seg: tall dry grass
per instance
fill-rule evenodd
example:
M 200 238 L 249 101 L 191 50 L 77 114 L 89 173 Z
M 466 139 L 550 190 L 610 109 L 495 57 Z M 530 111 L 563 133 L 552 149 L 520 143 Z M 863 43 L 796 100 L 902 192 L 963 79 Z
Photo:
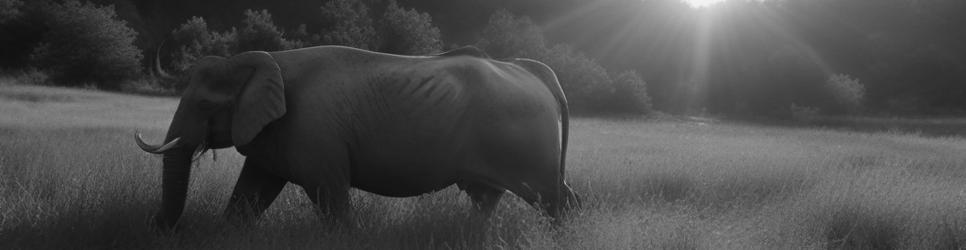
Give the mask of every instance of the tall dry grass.
M 586 207 L 557 227 L 550 226 L 546 218 L 514 196 L 506 196 L 492 218 L 483 218 L 473 213 L 468 197 L 453 188 L 413 198 L 389 198 L 353 191 L 354 215 L 343 225 L 320 220 L 299 188 L 289 185 L 255 226 L 235 225 L 219 217 L 244 159 L 230 149 L 218 151 L 217 161 L 206 155 L 194 166 L 187 210 L 177 233 L 155 233 L 147 223 L 159 204 L 160 158 L 142 153 L 131 140 L 134 130 L 145 131 L 148 138 L 161 138 L 177 99 L 135 97 L 88 91 L 0 84 L 0 249 L 43 248 L 219 248 L 245 249 L 288 248 L 448 249 L 452 248 L 679 249 L 786 249 L 790 248 L 883 249 L 961 249 L 966 247 L 966 142 L 962 137 L 924 137 L 919 134 L 869 133 L 742 124 L 591 119 L 576 119 L 573 123 L 567 178 L 584 199 Z

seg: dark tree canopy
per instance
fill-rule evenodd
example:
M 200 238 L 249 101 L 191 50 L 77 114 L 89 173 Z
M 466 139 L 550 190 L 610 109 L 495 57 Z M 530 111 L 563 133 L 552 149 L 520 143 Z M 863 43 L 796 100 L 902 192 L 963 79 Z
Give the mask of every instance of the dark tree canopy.
M 863 93 L 861 112 L 889 114 L 966 114 L 966 50 L 966 0 L 775 0 L 755 1 L 729 0 L 710 9 L 695 10 L 678 0 L 328 0 L 320 1 L 302 0 L 280 1 L 256 0 L 92 0 L 100 6 L 113 5 L 117 16 L 137 32 L 136 47 L 152 52 L 163 40 L 174 39 L 178 45 L 165 47 L 165 54 L 181 53 L 190 57 L 206 54 L 229 54 L 240 49 L 275 49 L 327 44 L 339 44 L 379 51 L 408 54 L 426 54 L 474 43 L 496 58 L 515 56 L 533 57 L 595 73 L 598 66 L 604 73 L 573 74 L 579 69 L 558 69 L 560 75 L 573 75 L 570 88 L 598 88 L 602 94 L 621 85 L 614 72 L 637 71 L 655 109 L 673 113 L 702 112 L 744 115 L 786 116 L 796 107 L 840 114 L 834 91 L 829 91 L 828 82 L 836 76 L 846 76 L 862 85 Z M 5 56 L 0 62 L 5 67 L 22 67 L 47 28 L 41 14 L 46 1 L 0 0 L 0 50 Z M 206 35 L 200 35 L 195 45 L 171 34 L 193 17 L 203 17 Z M 174 64 L 192 61 L 173 55 Z

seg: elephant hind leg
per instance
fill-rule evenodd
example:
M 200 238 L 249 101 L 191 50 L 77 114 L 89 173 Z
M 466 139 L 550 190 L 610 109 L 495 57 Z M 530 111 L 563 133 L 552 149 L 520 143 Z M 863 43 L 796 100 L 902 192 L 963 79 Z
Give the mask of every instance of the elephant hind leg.
M 568 211 L 574 209 L 579 208 L 580 204 L 579 199 L 569 186 L 562 181 L 553 183 L 542 183 L 538 182 L 532 183 L 522 183 L 518 185 L 514 185 L 510 187 L 510 191 L 517 195 L 533 206 L 544 211 L 557 222 Z
M 458 187 L 469 195 L 474 204 L 475 208 L 485 216 L 488 217 L 492 214 L 505 191 L 504 189 L 481 183 L 471 182 L 467 182 L 465 183 L 457 183 Z
M 245 162 L 239 178 L 224 213 L 227 218 L 232 219 L 240 219 L 245 222 L 250 222 L 261 215 L 271 204 L 276 198 L 287 182 L 283 179 L 267 171 L 254 160 L 249 157 Z

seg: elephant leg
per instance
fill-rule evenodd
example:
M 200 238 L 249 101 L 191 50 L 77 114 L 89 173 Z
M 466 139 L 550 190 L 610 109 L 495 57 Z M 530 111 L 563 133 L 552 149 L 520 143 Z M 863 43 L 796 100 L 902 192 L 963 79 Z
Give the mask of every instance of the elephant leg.
M 276 198 L 287 182 L 287 181 L 267 171 L 255 160 L 248 158 L 246 160 L 231 197 L 225 210 L 225 216 L 231 219 L 241 219 L 244 221 L 250 221 L 259 216 L 267 209 Z
M 475 183 L 472 182 L 468 183 L 458 183 L 458 187 L 469 195 L 474 204 L 475 208 L 487 217 L 488 217 L 492 214 L 499 202 L 502 196 L 505 192 L 505 190 L 497 187 L 480 183 Z
M 337 220 L 341 220 L 347 218 L 350 204 L 349 189 L 348 185 L 328 185 L 322 185 L 302 186 L 308 198 L 317 206 L 317 211 L 322 218 L 331 217 Z
M 544 211 L 556 221 L 568 210 L 579 207 L 579 202 L 578 198 L 571 188 L 562 181 L 553 181 L 551 182 L 523 182 L 517 185 L 511 185 L 510 191 L 523 199 L 533 206 Z

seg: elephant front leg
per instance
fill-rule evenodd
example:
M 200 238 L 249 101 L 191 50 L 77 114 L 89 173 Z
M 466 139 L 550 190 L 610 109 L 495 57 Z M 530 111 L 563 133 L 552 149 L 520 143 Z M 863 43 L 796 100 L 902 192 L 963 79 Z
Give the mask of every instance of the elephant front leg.
M 265 170 L 265 166 L 261 166 L 259 162 L 249 157 L 245 162 L 239 178 L 224 213 L 226 217 L 232 220 L 241 220 L 245 222 L 251 222 L 262 214 L 271 204 L 276 198 L 287 182 L 287 181 Z
M 350 203 L 349 188 L 347 184 L 343 185 L 338 183 L 329 183 L 322 185 L 316 185 L 302 186 L 308 198 L 316 205 L 318 215 L 324 219 L 333 219 L 337 221 L 346 221 L 349 216 Z

